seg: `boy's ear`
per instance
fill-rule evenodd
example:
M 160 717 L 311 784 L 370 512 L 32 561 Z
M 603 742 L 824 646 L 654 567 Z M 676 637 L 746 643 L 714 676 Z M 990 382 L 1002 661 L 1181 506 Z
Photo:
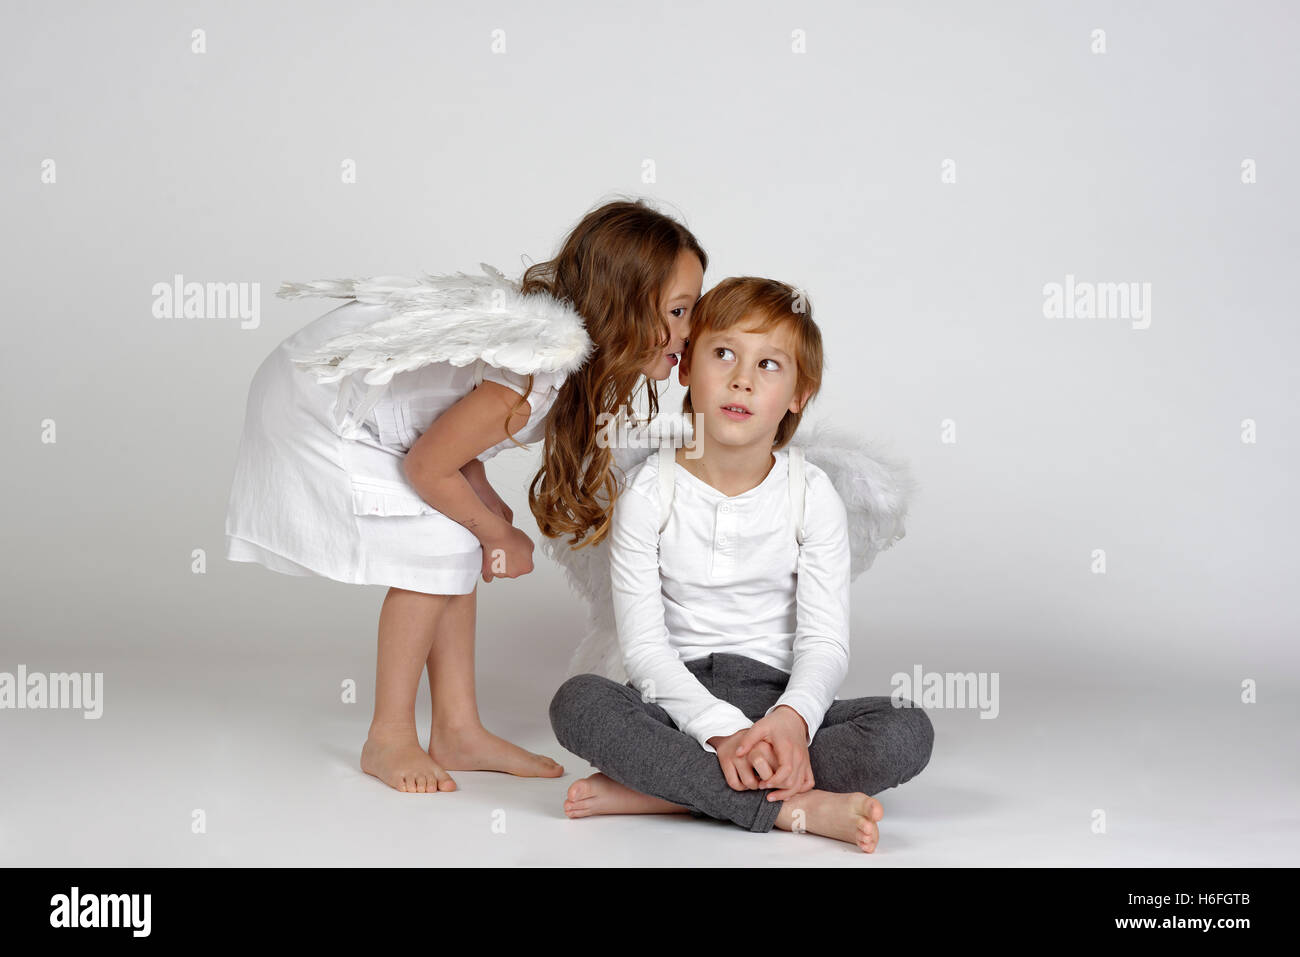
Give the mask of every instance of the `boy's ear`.
M 805 391 L 802 395 L 796 394 L 793 398 L 788 410 L 795 413 L 800 412 L 810 399 L 812 390 L 810 389 Z

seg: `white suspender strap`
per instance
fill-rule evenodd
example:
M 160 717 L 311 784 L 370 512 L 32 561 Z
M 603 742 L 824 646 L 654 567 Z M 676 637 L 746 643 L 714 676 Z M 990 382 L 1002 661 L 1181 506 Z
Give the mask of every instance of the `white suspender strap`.
M 676 447 L 670 443 L 659 445 L 658 456 L 660 512 L 659 532 L 662 534 L 670 516 L 675 487 Z
M 795 529 L 797 542 L 802 546 L 804 533 L 802 522 L 804 512 L 805 484 L 803 447 L 791 445 L 788 449 L 788 460 L 789 474 L 788 479 L 791 509 L 791 523 Z
M 474 363 L 474 387 L 477 388 L 483 380 L 483 371 L 486 361 L 480 358 Z

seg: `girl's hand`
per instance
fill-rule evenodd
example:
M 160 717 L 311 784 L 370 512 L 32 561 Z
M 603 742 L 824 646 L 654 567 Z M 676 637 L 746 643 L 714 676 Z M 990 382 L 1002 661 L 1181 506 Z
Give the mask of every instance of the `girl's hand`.
M 535 543 L 523 532 L 512 525 L 502 538 L 482 542 L 482 563 L 481 574 L 484 582 L 490 582 L 494 577 L 503 578 L 516 578 L 533 571 L 532 555 Z

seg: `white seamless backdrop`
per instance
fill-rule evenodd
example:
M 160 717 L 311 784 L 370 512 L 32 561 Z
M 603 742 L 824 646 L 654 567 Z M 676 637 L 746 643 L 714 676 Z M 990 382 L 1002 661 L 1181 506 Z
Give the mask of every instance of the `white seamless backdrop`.
M 254 813 L 266 793 L 321 763 L 363 818 L 384 789 L 355 766 L 369 716 L 380 589 L 288 576 L 224 561 L 223 522 L 249 378 L 271 348 L 332 304 L 275 298 L 280 281 L 500 267 L 511 275 L 546 257 L 587 208 L 618 195 L 644 196 L 688 223 L 712 257 L 704 288 L 731 274 L 769 275 L 805 287 L 829 348 L 825 384 L 810 413 L 888 442 L 921 481 L 904 540 L 853 586 L 853 665 L 843 695 L 887 694 L 896 671 L 999 672 L 1000 717 L 940 711 L 931 766 L 886 795 L 881 847 L 909 863 L 957 861 L 982 838 L 945 829 L 987 815 L 1021 823 L 983 862 L 1294 863 L 1297 651 L 1297 401 L 1297 7 L 1286 3 L 419 3 L 8 3 L 0 43 L 6 333 L 3 411 L 6 505 L 0 670 L 104 672 L 105 716 L 0 711 L 3 735 L 37 779 L 69 758 L 143 784 L 160 754 L 187 769 L 185 785 L 154 781 L 146 814 L 138 794 L 97 795 L 95 823 L 66 824 L 77 801 L 10 778 L 0 786 L 0 862 L 58 864 L 386 860 L 383 839 L 340 853 L 315 846 L 309 812 L 271 830 Z M 560 759 L 545 716 L 586 615 L 540 550 L 533 575 L 478 587 L 480 705 L 489 728 Z M 1160 808 L 1204 780 L 1206 761 L 1239 788 L 1226 798 L 1254 836 L 1191 850 Z M 155 317 L 152 287 L 179 274 L 188 281 L 259 284 L 259 319 Z M 1130 282 L 1150 291 L 1147 317 L 1046 317 L 1045 285 Z M 602 860 L 603 848 L 554 838 L 474 850 L 476 860 Z M 534 539 L 526 493 L 537 449 L 504 453 L 488 472 Z M 526 791 L 537 816 L 564 823 L 559 800 L 582 763 L 566 753 L 566 779 Z M 219 837 L 187 844 L 189 807 L 225 812 Z M 519 782 L 466 773 L 493 802 L 520 796 Z M 1113 838 L 1104 848 L 1087 823 L 1092 808 L 1112 807 Z M 346 678 L 362 689 L 358 705 L 337 702 Z M 682 390 L 673 377 L 660 402 L 676 409 Z M 687 838 L 658 846 L 691 862 Z M 1245 680 L 1258 681 L 1258 704 L 1240 702 Z M 1063 762 L 1049 784 L 1041 761 Z

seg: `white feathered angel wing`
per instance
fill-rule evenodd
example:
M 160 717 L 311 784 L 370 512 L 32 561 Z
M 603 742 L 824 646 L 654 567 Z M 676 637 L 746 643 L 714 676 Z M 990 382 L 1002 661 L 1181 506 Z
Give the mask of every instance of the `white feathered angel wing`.
M 917 489 L 917 484 L 906 462 L 889 455 L 876 443 L 830 425 L 823 421 L 797 433 L 790 444 L 804 447 L 805 458 L 825 471 L 846 507 L 851 555 L 851 581 L 870 568 L 879 553 L 891 547 L 905 536 L 905 520 L 909 504 Z
M 365 384 L 386 384 L 394 375 L 440 361 L 462 367 L 478 360 L 522 374 L 577 371 L 593 347 L 581 316 L 567 303 L 544 293 L 522 294 L 520 287 L 490 265 L 482 263 L 483 277 L 460 273 L 412 278 L 395 276 L 283 283 L 277 293 L 280 298 L 327 297 L 391 306 L 391 315 L 359 330 L 334 337 L 310 353 L 294 357 L 294 362 L 322 382 L 334 382 L 354 373 L 362 373 Z
M 789 444 L 803 447 L 806 459 L 824 470 L 846 506 L 851 556 L 850 580 L 870 568 L 878 554 L 904 537 L 904 522 L 910 500 L 917 488 L 907 464 L 882 453 L 873 442 L 819 422 L 800 431 Z M 563 538 L 543 539 L 543 550 L 562 567 L 571 588 L 589 604 L 590 615 L 586 633 L 570 660 L 568 674 L 597 673 L 619 682 L 627 681 L 614 618 L 606 543 L 572 551 Z M 615 463 L 627 474 L 658 446 L 659 419 L 629 434 L 639 437 L 626 448 L 613 448 Z M 675 428 L 680 418 L 665 416 Z

